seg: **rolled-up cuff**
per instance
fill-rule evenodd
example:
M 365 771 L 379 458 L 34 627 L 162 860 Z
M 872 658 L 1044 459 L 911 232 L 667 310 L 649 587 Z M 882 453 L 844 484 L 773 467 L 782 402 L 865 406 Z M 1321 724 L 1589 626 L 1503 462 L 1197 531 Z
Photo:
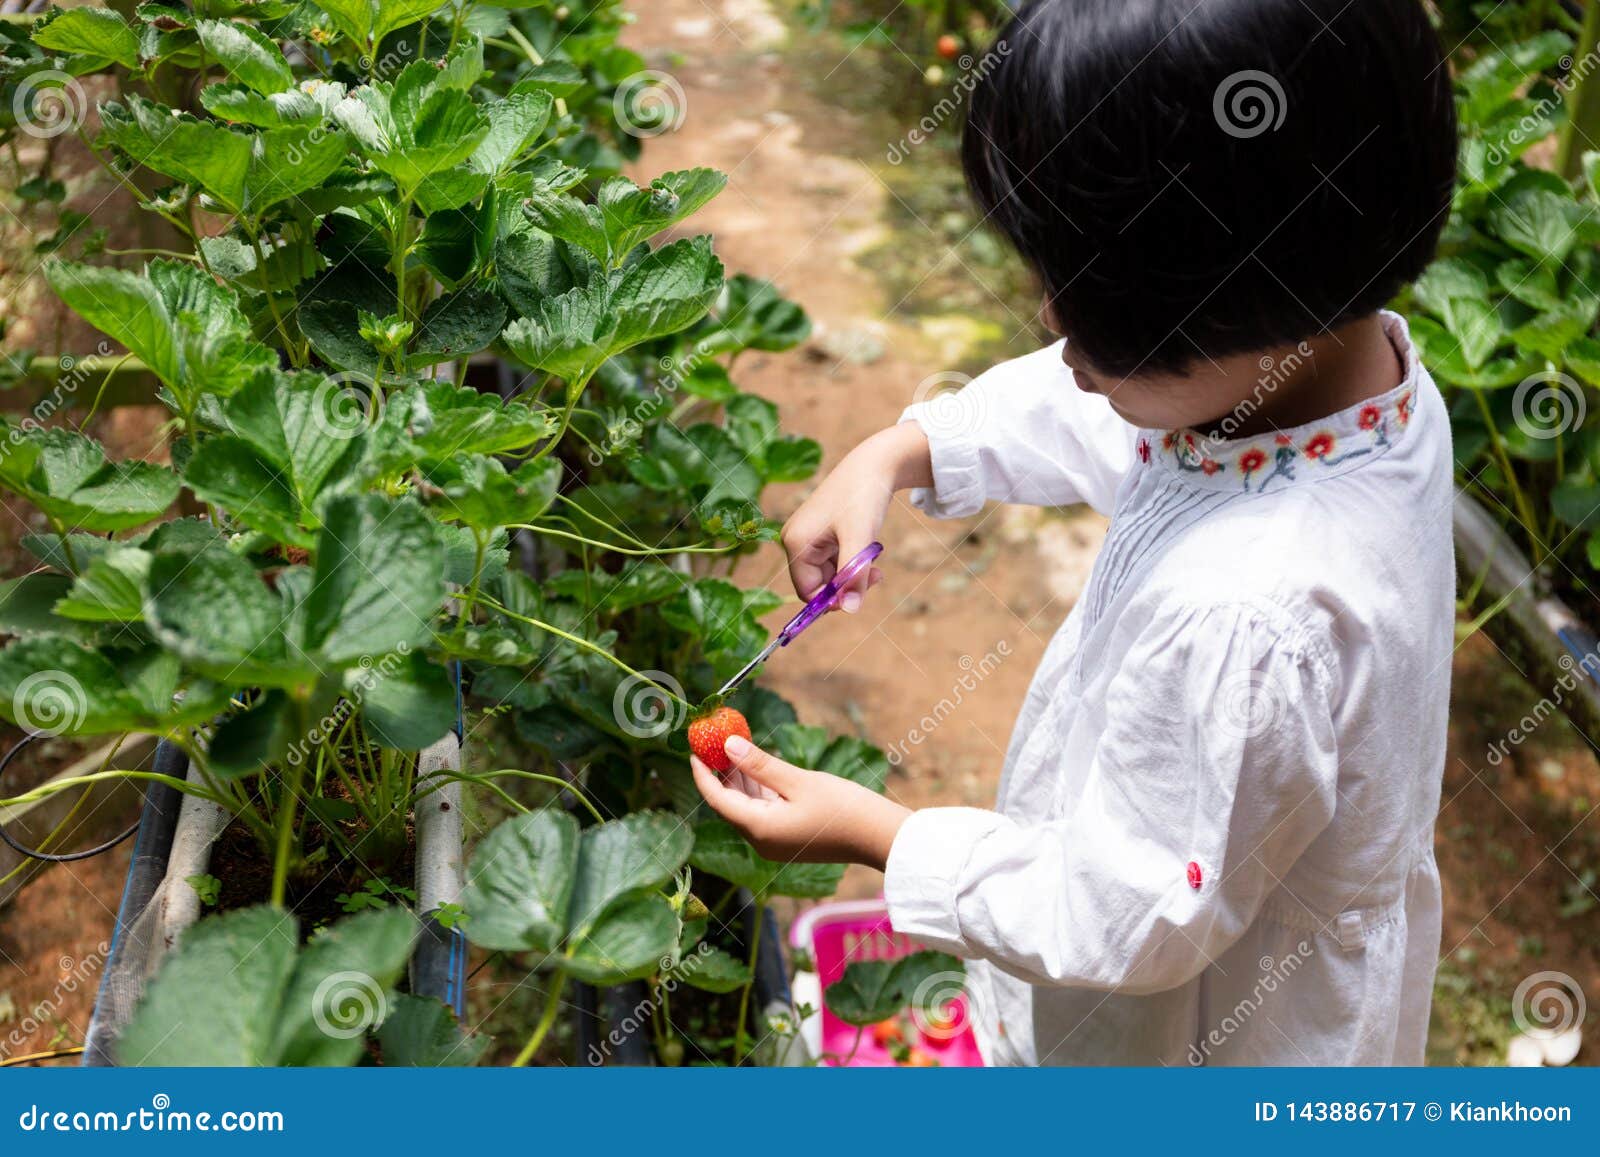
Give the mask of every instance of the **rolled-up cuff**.
M 922 414 L 930 404 L 925 402 L 908 407 L 899 418 L 900 423 L 916 421 L 929 441 L 934 481 L 933 488 L 917 488 L 910 491 L 913 506 L 936 518 L 961 518 L 977 513 L 984 504 L 984 490 L 978 444 L 969 434 L 952 432 L 943 428 L 949 424 L 923 419 Z
M 917 810 L 902 824 L 891 847 L 885 871 L 885 896 L 893 929 L 928 946 L 961 955 L 969 954 L 962 937 L 957 909 L 960 876 L 977 841 L 1006 821 L 998 813 L 974 808 L 946 807 Z

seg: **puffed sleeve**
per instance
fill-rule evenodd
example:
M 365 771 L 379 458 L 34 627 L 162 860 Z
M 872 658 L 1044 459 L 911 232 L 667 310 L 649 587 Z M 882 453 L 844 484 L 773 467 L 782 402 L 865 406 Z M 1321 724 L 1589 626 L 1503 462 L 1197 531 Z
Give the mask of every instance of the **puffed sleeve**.
M 1132 466 L 1136 430 L 1112 411 L 1105 398 L 1080 391 L 1061 359 L 1062 342 L 992 368 L 959 390 L 942 393 L 906 409 L 900 421 L 916 421 L 930 441 L 935 486 L 912 491 L 912 503 L 936 517 L 964 517 L 978 511 L 987 500 L 1049 507 L 1085 503 L 1108 515 L 1120 481 Z
M 1031 983 L 1149 993 L 1178 986 L 1193 978 L 1249 928 L 1266 896 L 1333 817 L 1338 763 L 1329 674 L 1324 661 L 1292 620 L 1274 609 L 1234 605 L 1158 612 L 1127 648 L 1107 693 L 1104 731 L 1085 767 L 1060 767 L 1075 785 L 1070 813 L 1047 822 L 1021 824 L 991 811 L 937 807 L 916 812 L 901 828 L 887 861 L 885 891 L 893 927 L 934 947 L 985 960 Z

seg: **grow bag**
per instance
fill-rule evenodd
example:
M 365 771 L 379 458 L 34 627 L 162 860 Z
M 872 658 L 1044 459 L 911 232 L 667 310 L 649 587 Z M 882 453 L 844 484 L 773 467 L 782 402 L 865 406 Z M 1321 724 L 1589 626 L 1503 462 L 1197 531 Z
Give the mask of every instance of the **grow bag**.
M 200 902 L 187 877 L 206 873 L 212 845 L 232 816 L 213 803 L 153 781 L 146 793 L 133 854 L 87 1036 L 83 1064 L 90 1067 L 115 1066 L 115 1043 L 133 1014 L 143 988 L 183 931 L 200 917 Z M 424 925 L 411 963 L 411 992 L 444 1000 L 460 1017 L 464 1011 L 466 943 L 461 931 L 444 929 L 433 915 L 443 904 L 457 902 L 462 884 L 461 784 L 452 781 L 431 792 L 416 806 L 416 891 Z M 460 769 L 460 736 L 454 731 L 419 754 L 419 786 L 439 771 Z M 182 751 L 164 741 L 157 748 L 155 770 L 177 778 L 195 778 Z
M 591 985 L 577 985 L 573 1013 L 577 1054 L 583 1063 L 592 1067 L 607 1065 L 634 1067 L 654 1065 L 650 1034 L 650 996 L 644 983 L 638 982 L 597 991 Z M 762 910 L 752 992 L 756 1025 L 764 1024 L 770 1016 L 794 1016 L 793 1002 L 775 914 L 769 907 Z M 784 1044 L 774 1062 L 778 1066 L 800 1066 L 809 1062 L 809 1052 L 798 1032 Z M 747 938 L 752 933 L 757 914 L 751 894 L 741 888 L 740 894 Z

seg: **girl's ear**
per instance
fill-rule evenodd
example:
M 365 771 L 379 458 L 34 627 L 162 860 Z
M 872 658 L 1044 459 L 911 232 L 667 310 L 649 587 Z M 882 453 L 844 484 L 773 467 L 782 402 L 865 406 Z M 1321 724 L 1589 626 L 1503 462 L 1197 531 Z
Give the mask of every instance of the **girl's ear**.
M 1039 316 L 1050 332 L 1058 336 L 1064 336 L 1056 314 L 1055 308 L 1051 300 L 1048 296 L 1042 299 Z

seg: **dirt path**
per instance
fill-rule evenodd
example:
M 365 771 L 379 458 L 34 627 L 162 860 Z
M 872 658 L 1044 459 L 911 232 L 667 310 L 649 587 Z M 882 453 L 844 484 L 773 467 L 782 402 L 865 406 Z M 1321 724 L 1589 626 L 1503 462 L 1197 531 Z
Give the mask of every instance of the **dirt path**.
M 631 33 L 632 44 L 682 85 L 684 120 L 679 131 L 647 141 L 638 177 L 697 164 L 729 173 L 729 189 L 689 224 L 712 234 L 728 268 L 771 279 L 809 311 L 819 331 L 806 350 L 740 364 L 740 385 L 781 405 L 785 428 L 820 440 L 827 470 L 860 440 L 893 422 L 923 382 L 952 371 L 962 351 L 907 315 L 871 265 L 885 241 L 920 242 L 888 235 L 892 193 L 867 163 L 837 150 L 879 148 L 854 115 L 809 95 L 790 61 L 777 52 L 784 26 L 759 0 L 651 0 Z M 1042 651 L 1087 573 L 1101 531 L 1091 519 L 1078 524 L 1015 509 L 950 524 L 928 520 L 901 501 L 884 529 L 886 581 L 855 620 L 833 620 L 769 667 L 769 684 L 796 704 L 804 721 L 864 736 L 905 756 L 888 783 L 891 794 L 911 805 L 991 803 L 1011 725 Z M 779 552 L 759 554 L 740 578 L 791 594 Z M 846 894 L 873 894 L 882 885 L 878 875 L 861 869 L 846 880 Z M 773 514 L 784 515 L 805 496 L 803 487 L 778 492 Z M 1046 521 L 1048 560 L 1034 541 Z

